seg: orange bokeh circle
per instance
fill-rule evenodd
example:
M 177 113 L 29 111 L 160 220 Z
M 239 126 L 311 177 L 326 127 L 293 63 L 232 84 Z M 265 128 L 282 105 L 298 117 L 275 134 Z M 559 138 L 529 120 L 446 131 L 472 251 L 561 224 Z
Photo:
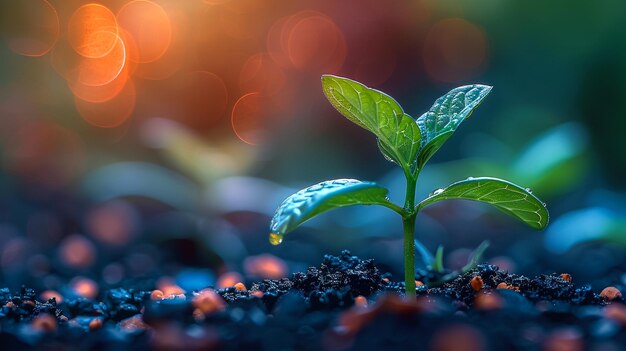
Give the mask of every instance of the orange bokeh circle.
M 145 0 L 135 0 L 125 4 L 117 13 L 117 20 L 120 26 L 134 39 L 137 50 L 136 55 L 129 55 L 129 59 L 134 62 L 143 63 L 152 62 L 157 60 L 163 56 L 170 46 L 172 38 L 172 25 L 169 16 L 161 6 L 151 1 Z
M 77 97 L 74 99 L 76 108 L 83 119 L 91 125 L 102 128 L 113 128 L 119 126 L 128 120 L 134 111 L 136 100 L 136 93 L 134 84 L 132 80 L 128 80 L 125 85 L 123 90 L 117 94 L 114 98 L 103 102 L 96 103 L 83 100 Z
M 100 58 L 109 54 L 118 44 L 118 37 L 119 31 L 115 15 L 104 5 L 93 3 L 80 6 L 72 15 L 68 23 L 67 34 L 68 41 L 72 47 L 79 55 L 89 58 Z
M 3 28 L 4 32 L 3 36 L 8 47 L 13 51 L 21 55 L 36 57 L 45 55 L 51 50 L 59 38 L 60 30 L 59 18 L 55 9 L 47 0 L 21 0 L 14 3 L 10 16 L 6 16 Z
M 258 92 L 254 92 L 243 95 L 239 98 L 232 109 L 231 122 L 233 130 L 237 137 L 242 141 L 251 145 L 257 145 L 265 142 L 268 138 L 268 132 L 273 122 L 271 111 L 271 99 Z

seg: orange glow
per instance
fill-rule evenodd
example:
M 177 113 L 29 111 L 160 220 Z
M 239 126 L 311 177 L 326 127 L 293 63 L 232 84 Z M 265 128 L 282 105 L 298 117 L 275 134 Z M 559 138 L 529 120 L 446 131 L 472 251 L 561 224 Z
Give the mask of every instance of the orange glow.
M 226 308 L 226 303 L 221 296 L 211 289 L 205 289 L 200 291 L 194 296 L 192 300 L 192 304 L 195 308 L 199 310 L 205 315 L 220 311 Z
M 104 85 L 94 86 L 83 84 L 78 80 L 68 81 L 68 85 L 73 94 L 78 98 L 85 101 L 95 103 L 100 103 L 108 101 L 116 97 L 124 88 L 129 78 L 128 69 L 124 68 L 116 78 L 110 82 Z
M 229 273 L 222 274 L 219 278 L 216 284 L 217 288 L 225 288 L 232 287 L 237 283 L 244 280 L 243 279 L 243 278 L 239 273 L 235 272 L 227 272 Z
M 286 67 L 290 65 L 289 59 L 285 53 L 285 44 L 282 38 L 282 34 L 286 26 L 289 22 L 293 16 L 287 16 L 275 21 L 269 29 L 266 40 L 266 49 L 271 58 L 278 64 L 282 67 Z
M 67 35 L 68 41 L 75 51 L 81 56 L 89 58 L 99 58 L 108 55 L 118 44 L 118 25 L 114 14 L 106 7 L 100 4 L 90 3 L 79 7 L 72 15 L 68 23 L 68 30 Z
M 137 50 L 136 55 L 129 56 L 129 59 L 135 62 L 144 63 L 155 61 L 163 56 L 170 45 L 172 37 L 171 23 L 167 14 L 161 6 L 153 2 L 146 0 L 134 0 L 124 5 L 117 13 L 117 20 L 120 26 L 128 32 L 133 38 L 137 46 Z
M 119 76 L 126 62 L 126 51 L 124 43 L 120 37 L 111 33 L 106 34 L 115 37 L 115 45 L 106 55 L 96 58 L 85 58 L 79 61 L 77 68 L 77 79 L 80 84 L 91 86 L 101 86 L 112 82 L 115 78 Z
M 244 264 L 244 270 L 248 276 L 266 279 L 279 279 L 287 276 L 288 270 L 286 263 L 276 256 L 269 254 L 263 254 L 256 256 L 252 256 L 245 259 Z
M 180 287 L 174 283 L 172 279 L 165 277 L 159 279 L 156 284 L 158 290 L 162 291 L 163 298 L 169 298 L 174 296 L 183 295 L 185 294 L 185 291 Z
M 53 47 L 58 39 L 60 31 L 60 25 L 58 16 L 54 7 L 46 0 L 21 0 L 18 2 L 14 2 L 15 7 L 10 15 L 4 16 L 6 21 L 6 32 L 4 35 L 7 46 L 13 51 L 21 55 L 34 57 L 46 55 Z
M 77 110 L 82 117 L 90 124 L 97 127 L 106 128 L 114 128 L 124 123 L 131 115 L 135 106 L 136 97 L 135 88 L 132 80 L 128 80 L 128 82 L 119 94 L 110 100 L 100 103 L 94 103 L 83 100 L 77 97 L 74 99 Z
M 55 298 L 56 303 L 58 304 L 62 303 L 63 299 L 62 295 L 57 292 L 58 291 L 50 290 L 45 290 L 45 291 L 41 293 L 40 298 L 41 296 L 42 301 L 46 302 L 52 298 Z
M 463 81 L 480 73 L 486 61 L 488 52 L 488 45 L 486 36 L 483 30 L 475 25 L 463 19 L 447 19 L 438 22 L 431 27 L 424 44 L 424 62 L 427 73 L 435 80 L 448 83 Z
M 78 235 L 70 235 L 62 241 L 58 249 L 59 259 L 68 266 L 75 268 L 84 268 L 90 266 L 95 261 L 96 255 L 96 250 L 93 244 L 88 240 L 82 236 Z
M 279 66 L 274 62 L 268 54 L 257 54 L 250 57 L 243 66 L 239 78 L 239 86 L 242 93 L 258 92 L 262 92 L 267 95 L 273 95 L 279 92 L 285 84 L 286 76 Z
M 98 296 L 99 290 L 98 285 L 92 280 L 88 278 L 82 277 L 75 277 L 70 283 L 72 290 L 78 295 L 85 298 L 89 299 L 93 299 Z
M 228 102 L 228 92 L 224 81 L 218 76 L 213 73 L 204 71 L 191 71 L 193 72 L 179 73 L 167 81 L 167 94 L 162 97 L 168 99 L 165 108 L 161 109 L 160 113 L 164 115 L 180 121 L 190 127 L 200 130 L 207 130 L 215 126 L 222 120 L 225 115 Z
M 270 102 L 268 98 L 257 92 L 253 92 L 245 95 L 240 98 L 233 107 L 231 120 L 233 130 L 239 139 L 248 144 L 255 145 L 262 143 L 267 139 L 267 130 L 271 122 L 269 110 Z
M 171 77 L 181 69 L 181 67 L 186 67 L 186 64 L 190 57 L 189 46 L 189 18 L 184 12 L 173 8 L 168 8 L 168 17 L 170 22 L 171 36 L 169 47 L 158 60 L 138 64 L 136 69 L 133 74 L 138 77 L 150 80 L 162 80 Z
M 256 5 L 250 6 L 250 1 L 237 0 L 220 9 L 218 13 L 218 21 L 223 33 L 233 38 L 240 40 L 257 39 L 264 31 L 264 27 L 266 19 L 263 15 L 260 15 L 259 11 L 262 11 L 262 8 L 255 8 L 264 3 L 264 1 L 256 1 Z M 250 13 L 256 11 L 256 15 L 249 15 Z
M 347 52 L 346 42 L 343 34 L 334 22 L 328 17 L 322 14 L 317 14 L 300 19 L 289 32 L 287 42 L 287 51 L 291 62 L 296 68 L 314 73 L 336 73 L 341 67 L 345 59 Z
M 87 227 L 91 235 L 100 241 L 112 245 L 122 245 L 126 244 L 132 239 L 135 225 L 134 213 L 128 204 L 120 201 L 112 201 L 107 203 L 102 204 L 90 211 L 87 217 Z

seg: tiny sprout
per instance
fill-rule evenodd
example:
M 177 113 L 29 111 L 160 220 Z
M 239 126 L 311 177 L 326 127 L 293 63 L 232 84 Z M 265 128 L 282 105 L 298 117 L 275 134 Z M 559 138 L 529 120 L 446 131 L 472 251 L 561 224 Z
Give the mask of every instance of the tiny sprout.
M 325 74 L 322 78 L 323 91 L 330 103 L 346 118 L 375 135 L 379 149 L 385 158 L 402 168 L 406 181 L 406 195 L 404 205 L 400 206 L 387 199 L 388 190 L 378 184 L 351 179 L 340 179 L 325 181 L 299 191 L 287 198 L 278 208 L 270 224 L 269 242 L 275 246 L 281 243 L 285 235 L 307 220 L 331 209 L 354 205 L 380 205 L 397 212 L 402 218 L 404 230 L 404 276 L 407 297 L 416 295 L 414 234 L 416 216 L 424 207 L 437 202 L 450 199 L 462 199 L 487 203 L 537 229 L 544 229 L 548 222 L 548 213 L 544 204 L 530 190 L 501 179 L 486 177 L 470 177 L 436 190 L 420 202 L 415 204 L 416 183 L 420 173 L 427 162 L 452 135 L 463 121 L 467 119 L 490 92 L 493 87 L 477 84 L 458 87 L 439 98 L 429 110 L 416 119 L 407 114 L 395 99 L 384 93 L 349 79 Z M 441 256 L 443 252 L 442 248 L 431 269 L 442 271 Z

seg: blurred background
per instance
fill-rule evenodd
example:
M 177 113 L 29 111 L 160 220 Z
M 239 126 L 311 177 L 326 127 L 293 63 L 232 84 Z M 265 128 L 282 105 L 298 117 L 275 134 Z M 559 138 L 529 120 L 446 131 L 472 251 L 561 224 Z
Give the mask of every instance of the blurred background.
M 430 250 L 444 244 L 448 268 L 462 267 L 470 251 L 485 239 L 492 241 L 485 259 L 518 274 L 570 272 L 577 283 L 592 283 L 597 289 L 622 277 L 626 256 L 626 142 L 621 134 L 626 130 L 626 29 L 623 25 L 624 2 L 461 0 L 420 0 L 389 2 L 378 0 L 267 1 L 263 0 L 117 0 L 94 2 L 75 0 L 19 0 L 0 4 L 0 285 L 15 288 L 25 283 L 52 296 L 97 296 L 100 290 L 114 286 L 157 288 L 173 292 L 281 277 L 319 263 L 323 255 L 346 249 L 375 261 L 400 281 L 402 265 L 401 219 L 386 209 L 356 207 L 325 214 L 290 235 L 277 248 L 267 243 L 268 225 L 275 208 L 293 191 L 326 179 L 353 178 L 378 181 L 391 189 L 392 200 L 401 201 L 405 184 L 401 172 L 379 154 L 374 138 L 336 113 L 322 95 L 319 75 L 327 73 L 349 77 L 393 95 L 415 119 L 438 97 L 458 85 L 481 83 L 495 86 L 491 95 L 429 164 L 419 180 L 418 196 L 469 176 L 499 176 L 529 187 L 549 205 L 552 225 L 539 234 L 486 206 L 469 202 L 446 202 L 422 212 L 418 220 L 417 236 Z

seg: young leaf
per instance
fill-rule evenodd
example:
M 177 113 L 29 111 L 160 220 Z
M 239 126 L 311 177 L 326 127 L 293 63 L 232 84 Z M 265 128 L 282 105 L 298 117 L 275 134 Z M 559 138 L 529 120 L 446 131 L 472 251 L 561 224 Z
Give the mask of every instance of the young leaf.
M 345 78 L 328 75 L 323 75 L 322 82 L 324 93 L 333 106 L 343 115 L 351 121 L 365 129 L 370 131 L 377 136 L 380 150 L 386 158 L 398 164 L 405 170 L 409 170 L 416 159 L 421 143 L 420 129 L 414 119 L 403 111 L 402 107 L 391 97 L 377 90 L 369 88 L 355 81 Z
M 545 204 L 532 194 L 531 189 L 526 189 L 504 180 L 486 177 L 480 178 L 472 178 L 454 183 L 444 189 L 439 189 L 418 204 L 416 208 L 418 211 L 422 208 L 428 205 L 442 200 L 451 199 L 463 199 L 483 202 L 493 205 L 504 212 L 519 219 L 530 226 L 536 229 L 542 229 L 546 227 L 549 217 Z
M 473 111 L 479 106 L 482 101 L 490 92 L 493 87 L 482 85 L 470 85 L 457 87 L 438 99 L 436 101 L 429 111 L 420 116 L 417 121 L 422 137 L 422 143 L 418 157 L 417 166 L 421 169 L 425 164 L 454 132 L 461 123 L 470 116 Z
M 468 261 L 466 265 L 461 268 L 461 274 L 468 272 L 473 269 L 479 264 L 482 259 L 484 253 L 490 245 L 490 242 L 487 240 L 485 240 L 475 249 L 471 252 Z
M 401 210 L 391 203 L 386 197 L 388 190 L 372 182 L 364 182 L 352 179 L 339 179 L 322 182 L 299 191 L 289 197 L 280 205 L 270 223 L 270 241 L 277 244 L 281 242 L 282 236 L 291 231 L 307 220 L 323 212 L 340 207 L 354 205 L 380 205 L 393 208 L 395 210 Z
M 431 269 L 436 272 L 440 273 L 444 271 L 443 258 L 444 248 L 441 244 L 437 249 L 433 263 Z

